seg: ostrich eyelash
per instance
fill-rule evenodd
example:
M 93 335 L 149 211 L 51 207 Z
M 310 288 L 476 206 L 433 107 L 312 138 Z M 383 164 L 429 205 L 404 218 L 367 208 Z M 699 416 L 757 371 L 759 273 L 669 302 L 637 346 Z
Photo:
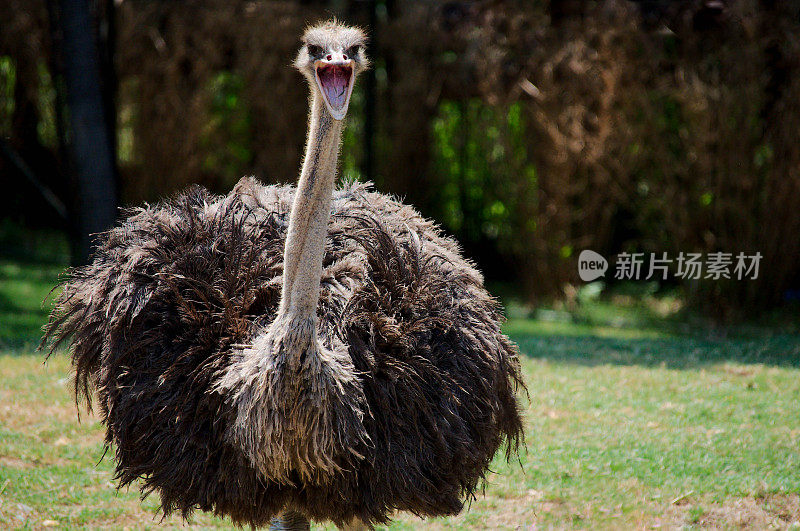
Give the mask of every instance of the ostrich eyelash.
M 361 52 L 362 46 L 360 45 L 354 45 L 347 49 L 346 52 L 347 55 L 354 58 Z

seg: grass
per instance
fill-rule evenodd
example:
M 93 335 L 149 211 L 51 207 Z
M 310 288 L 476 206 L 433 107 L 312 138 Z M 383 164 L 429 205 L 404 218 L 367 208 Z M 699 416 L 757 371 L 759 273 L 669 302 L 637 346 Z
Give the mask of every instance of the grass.
M 750 527 L 755 528 L 800 526 L 800 336 L 788 328 L 748 328 L 745 333 L 676 326 L 636 306 L 599 300 L 580 302 L 577 310 L 541 310 L 531 318 L 514 306 L 505 330 L 521 345 L 524 373 L 532 400 L 524 401 L 527 441 L 519 460 L 509 464 L 497 459 L 484 494 L 458 517 L 425 521 L 400 514 L 391 528 L 526 528 L 532 525 L 548 528 Z M 84 414 L 80 423 L 70 393 L 69 358 L 61 352 L 42 365 L 42 355 L 34 351 L 48 308 L 40 303 L 55 283 L 60 266 L 0 259 L 0 528 L 83 527 L 141 528 L 182 525 L 178 518 L 159 519 L 156 496 L 140 502 L 137 491 L 115 491 L 110 457 L 103 458 L 103 431 L 94 417 Z M 198 527 L 231 527 L 229 522 L 198 513 L 191 522 Z
M 64 269 L 62 265 L 32 264 L 0 259 L 0 350 L 28 353 L 40 342 L 42 324 L 46 322 L 50 307 L 43 302 L 57 282 L 58 276 Z

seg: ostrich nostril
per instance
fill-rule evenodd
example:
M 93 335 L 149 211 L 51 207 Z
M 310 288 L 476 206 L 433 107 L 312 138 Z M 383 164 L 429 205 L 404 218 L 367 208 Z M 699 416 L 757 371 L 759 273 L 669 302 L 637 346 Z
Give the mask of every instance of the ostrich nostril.
M 328 54 L 326 58 L 328 61 L 332 60 L 332 55 Z
M 343 54 L 343 58 L 344 60 L 348 60 L 348 56 L 345 54 Z

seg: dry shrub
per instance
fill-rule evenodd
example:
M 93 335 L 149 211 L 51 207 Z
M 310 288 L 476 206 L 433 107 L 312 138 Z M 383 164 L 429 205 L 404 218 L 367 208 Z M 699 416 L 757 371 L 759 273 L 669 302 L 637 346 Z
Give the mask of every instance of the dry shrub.
M 697 306 L 728 315 L 742 308 L 775 305 L 794 284 L 800 265 L 797 164 L 800 151 L 793 139 L 798 123 L 796 8 L 789 4 L 767 9 L 752 0 L 729 1 L 723 19 L 699 28 L 694 3 L 669 4 L 653 27 L 645 27 L 635 3 L 608 0 L 556 11 L 554 6 L 513 1 L 443 4 L 396 2 L 379 24 L 372 48 L 380 74 L 376 91 L 375 174 L 383 190 L 394 192 L 447 224 L 494 277 L 511 267 L 532 299 L 559 295 L 565 284 L 576 282 L 575 255 L 586 247 L 610 256 L 622 251 L 763 253 L 759 281 L 709 281 L 686 285 Z M 267 181 L 291 181 L 297 173 L 305 121 L 306 89 L 289 67 L 303 23 L 327 15 L 321 8 L 310 13 L 296 3 L 264 2 L 237 4 L 209 0 L 199 3 L 123 2 L 120 7 L 119 71 L 122 82 L 121 105 L 133 108 L 135 178 L 126 180 L 127 199 L 153 198 L 192 182 L 201 181 L 215 189 L 226 189 L 240 172 L 254 173 Z M 213 117 L 213 84 L 221 72 L 232 73 L 246 116 L 243 137 L 232 143 L 230 126 Z M 434 127 L 447 109 L 457 109 L 449 124 L 465 127 L 454 151 L 458 164 L 446 166 Z M 215 153 L 223 159 L 233 144 L 249 147 L 227 175 L 203 162 Z M 522 129 L 507 117 L 521 112 Z
M 512 191 L 517 206 L 513 220 L 513 261 L 531 299 L 559 295 L 564 284 L 575 280 L 576 269 L 573 256 L 579 248 L 607 251 L 618 236 L 621 209 L 627 204 L 630 191 L 628 177 L 617 153 L 630 137 L 629 127 L 619 112 L 626 98 L 629 86 L 636 83 L 635 73 L 625 66 L 630 62 L 630 36 L 637 34 L 634 17 L 620 7 L 599 13 L 596 18 L 562 20 L 557 27 L 550 23 L 548 12 L 522 9 L 516 2 L 486 3 L 481 9 L 476 9 L 465 26 L 479 27 L 463 33 L 480 36 L 479 46 L 464 47 L 473 51 L 468 59 L 475 67 L 476 86 L 488 104 L 507 108 L 515 104 L 522 106 L 525 123 L 523 138 L 527 161 L 512 164 L 516 174 L 511 176 L 518 184 Z M 531 176 L 530 165 L 536 170 Z
M 653 76 L 648 92 L 640 94 L 637 109 L 644 118 L 634 130 L 644 148 L 627 158 L 626 165 L 638 190 L 646 190 L 637 201 L 637 225 L 649 250 L 716 252 L 749 253 L 760 252 L 763 256 L 758 280 L 700 282 L 688 287 L 696 306 L 726 316 L 749 308 L 779 304 L 788 289 L 795 288 L 800 267 L 800 243 L 796 236 L 800 230 L 800 182 L 799 175 L 800 151 L 794 137 L 800 122 L 796 74 L 798 57 L 797 10 L 763 11 L 754 1 L 731 4 L 731 24 L 711 43 L 689 38 L 677 44 L 683 48 L 664 74 Z M 773 61 L 776 54 L 786 63 L 778 65 Z
M 723 19 L 702 30 L 683 11 L 667 30 L 644 30 L 633 4 L 611 0 L 584 9 L 583 15 L 549 24 L 545 13 L 515 8 L 514 3 L 487 3 L 475 18 L 487 43 L 476 67 L 490 72 L 482 89 L 486 101 L 522 101 L 529 119 L 527 137 L 538 171 L 536 230 L 518 235 L 529 239 L 522 262 L 532 297 L 556 293 L 565 282 L 576 282 L 575 251 L 588 247 L 610 256 L 622 251 L 677 252 L 761 252 L 763 256 L 758 281 L 700 281 L 687 286 L 694 305 L 722 317 L 780 303 L 787 291 L 796 288 L 800 264 L 800 214 L 799 148 L 794 138 L 799 125 L 797 69 L 800 59 L 798 3 L 759 5 L 753 0 L 729 2 Z
M 133 176 L 125 182 L 125 198 L 129 201 L 158 197 L 193 182 L 200 182 L 216 190 L 230 188 L 234 177 L 209 170 L 204 163 L 210 154 L 245 148 L 236 171 L 256 174 L 267 182 L 293 180 L 297 174 L 305 129 L 307 90 L 300 77 L 290 66 L 297 49 L 304 24 L 325 13 L 306 10 L 296 3 L 280 2 L 253 2 L 243 3 L 213 0 L 201 2 L 123 2 L 119 8 L 120 29 L 117 62 L 121 84 L 120 107 L 130 107 L 133 142 Z M 232 144 L 228 131 L 213 119 L 213 82 L 226 74 L 236 81 L 233 93 L 221 96 L 236 99 L 236 105 L 244 106 L 246 143 Z

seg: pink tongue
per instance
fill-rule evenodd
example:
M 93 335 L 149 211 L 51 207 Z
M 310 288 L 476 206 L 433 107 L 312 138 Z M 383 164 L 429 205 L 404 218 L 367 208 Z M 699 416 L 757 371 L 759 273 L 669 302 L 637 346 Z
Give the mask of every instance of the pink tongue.
M 345 103 L 347 95 L 348 74 L 344 69 L 337 67 L 330 67 L 320 72 L 320 81 L 328 101 L 332 107 L 339 109 L 343 107 Z

